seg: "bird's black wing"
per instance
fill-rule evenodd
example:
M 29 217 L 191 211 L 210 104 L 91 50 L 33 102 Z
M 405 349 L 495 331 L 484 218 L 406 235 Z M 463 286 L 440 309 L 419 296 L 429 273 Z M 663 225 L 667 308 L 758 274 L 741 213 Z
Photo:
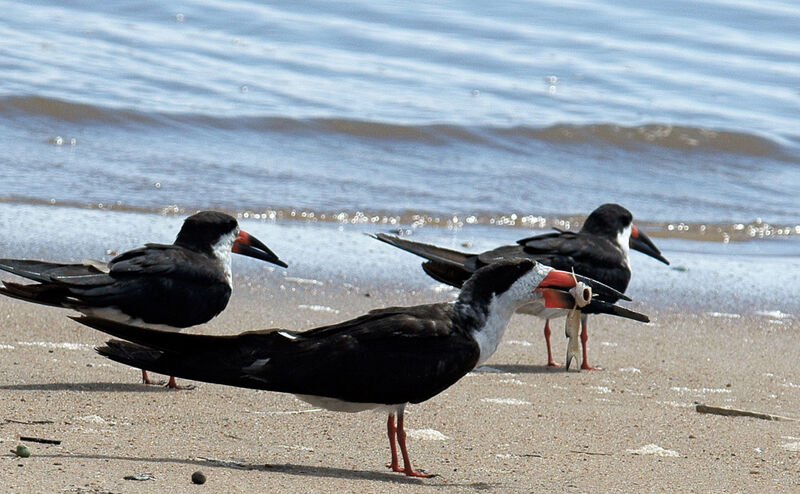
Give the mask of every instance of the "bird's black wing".
M 98 308 L 113 307 L 134 318 L 142 319 L 145 323 L 169 325 L 175 327 L 186 327 L 207 322 L 225 308 L 230 297 L 231 289 L 218 262 L 196 252 L 178 246 L 149 244 L 144 247 L 125 252 L 108 263 L 107 273 L 94 264 L 62 265 L 38 261 L 20 262 L 13 265 L 17 272 L 25 271 L 40 283 L 25 285 L 7 282 L 0 289 L 0 293 L 16 298 L 41 304 L 70 308 L 86 313 Z M 6 261 L 6 267 L 12 264 Z
M 54 263 L 44 261 L 13 259 L 1 259 L 0 268 L 16 275 L 38 282 L 34 284 L 22 284 L 5 281 L 0 289 L 0 293 L 15 298 L 45 305 L 74 308 L 82 304 L 79 296 L 72 292 L 71 287 L 92 287 L 109 285 L 114 281 L 107 273 L 107 266 L 99 261 L 70 264 Z
M 469 264 L 474 255 L 419 242 L 381 233 L 369 236 L 419 256 L 427 260 L 421 265 L 426 273 L 439 282 L 460 288 L 474 271 Z
M 89 262 L 69 264 L 48 262 L 36 260 L 16 259 L 0 259 L 0 269 L 31 280 L 39 282 L 52 282 L 54 277 L 63 276 L 89 276 L 103 274 L 106 270 L 102 269 L 103 262 Z
M 516 241 L 518 245 L 524 246 L 528 244 L 535 245 L 540 245 L 544 250 L 552 250 L 552 243 L 549 247 L 547 243 L 554 240 L 557 244 L 563 236 L 575 235 L 575 233 L 567 231 L 557 230 L 556 232 L 537 235 L 523 238 Z
M 581 233 L 564 232 L 539 235 L 518 241 L 518 248 L 528 257 L 559 270 L 570 271 L 586 276 L 606 284 L 623 293 L 627 287 L 631 274 L 624 255 L 616 245 L 609 240 L 599 236 Z
M 479 350 L 475 341 L 452 325 L 452 306 L 445 304 L 434 305 L 379 310 L 352 320 L 303 332 L 269 330 L 224 337 L 169 333 L 130 327 L 99 319 L 81 318 L 80 322 L 135 343 L 112 342 L 98 350 L 103 355 L 126 364 L 184 378 L 236 386 L 334 398 L 353 402 L 387 404 L 423 401 L 442 391 L 472 369 L 478 360 Z
M 225 282 L 225 276 L 221 266 L 218 261 L 204 254 L 193 251 L 180 246 L 172 245 L 148 244 L 143 247 L 126 252 L 116 257 L 109 263 L 110 275 L 115 278 L 120 279 L 128 277 L 151 276 L 166 276 L 170 278 L 190 281 L 198 283 Z

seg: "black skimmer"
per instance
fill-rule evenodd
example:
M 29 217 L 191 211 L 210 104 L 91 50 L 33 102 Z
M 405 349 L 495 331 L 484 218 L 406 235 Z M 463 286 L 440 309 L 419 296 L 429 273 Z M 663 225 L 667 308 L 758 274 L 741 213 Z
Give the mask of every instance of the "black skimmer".
M 4 281 L 0 293 L 30 302 L 73 309 L 87 315 L 116 320 L 130 325 L 156 327 L 172 331 L 207 322 L 221 312 L 227 305 L 232 288 L 231 252 L 256 258 L 284 267 L 288 266 L 259 240 L 240 229 L 235 218 L 221 212 L 205 211 L 187 217 L 173 245 L 152 244 L 120 254 L 107 263 L 91 261 L 75 264 L 63 264 L 32 260 L 0 259 L 0 269 L 37 282 L 26 285 Z M 145 384 L 153 384 L 143 367 L 142 377 Z M 179 388 L 171 375 L 168 384 L 169 388 Z
M 375 409 L 388 411 L 387 432 L 389 437 L 392 469 L 410 476 L 429 476 L 413 469 L 406 446 L 403 416 L 406 405 L 425 401 L 446 389 L 494 353 L 515 310 L 526 304 L 538 304 L 550 308 L 572 308 L 576 302 L 566 290 L 577 285 L 574 275 L 526 259 L 495 263 L 478 270 L 464 285 L 456 302 L 378 309 L 352 320 L 300 332 L 278 329 L 252 331 L 230 336 L 218 336 L 172 333 L 140 328 L 91 317 L 74 317 L 77 321 L 127 341 L 111 340 L 96 350 L 102 355 L 124 364 L 195 380 L 248 388 L 290 393 L 313 405 L 335 411 L 354 412 Z M 578 277 L 600 296 L 619 297 L 619 292 L 597 282 Z M 612 305 L 595 298 L 589 298 L 597 310 L 612 312 Z M 395 440 L 404 460 L 400 468 Z M 631 312 L 628 317 L 647 317 Z
M 625 208 L 616 204 L 604 204 L 593 211 L 588 217 L 579 232 L 562 231 L 534 236 L 518 240 L 516 245 L 504 246 L 478 254 L 465 253 L 382 234 L 372 235 L 377 239 L 427 259 L 422 265 L 425 272 L 438 281 L 459 288 L 478 268 L 499 260 L 517 258 L 529 258 L 558 269 L 577 273 L 604 283 L 621 292 L 625 292 L 632 273 L 628 261 L 629 248 L 633 248 L 666 264 L 670 263 L 647 236 L 633 224 L 632 214 Z M 564 310 L 543 310 L 535 305 L 521 308 L 520 312 L 536 315 L 546 320 L 544 330 L 549 366 L 559 366 L 553 359 L 551 349 L 549 319 L 564 315 Z M 583 310 L 581 316 L 582 369 L 589 370 L 595 369 L 588 364 L 586 346 L 588 338 L 587 317 L 591 310 Z M 603 300 L 613 304 L 618 299 L 611 297 Z

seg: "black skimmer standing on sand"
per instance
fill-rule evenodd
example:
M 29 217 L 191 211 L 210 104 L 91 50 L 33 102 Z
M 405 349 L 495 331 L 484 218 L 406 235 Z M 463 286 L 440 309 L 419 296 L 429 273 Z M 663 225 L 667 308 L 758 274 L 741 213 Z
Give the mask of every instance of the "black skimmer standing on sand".
M 412 241 L 385 234 L 372 235 L 377 239 L 427 259 L 422 265 L 427 274 L 438 281 L 459 288 L 478 268 L 499 260 L 518 258 L 529 258 L 558 269 L 577 273 L 604 283 L 621 292 L 625 292 L 632 273 L 628 261 L 629 248 L 633 248 L 664 263 L 669 264 L 649 238 L 633 224 L 632 214 L 625 208 L 616 204 L 604 204 L 593 211 L 588 217 L 579 232 L 560 231 L 530 237 L 519 240 L 516 245 L 504 246 L 478 254 L 470 254 Z M 549 319 L 564 315 L 564 310 L 544 310 L 536 306 L 525 306 L 519 312 L 536 315 L 546 320 L 544 330 L 549 366 L 559 366 L 553 359 L 551 349 Z M 588 339 L 587 316 L 592 311 L 584 310 L 581 315 L 582 369 L 589 370 L 595 369 L 588 364 L 586 345 Z M 618 300 L 612 297 L 603 299 L 612 304 Z
M 30 302 L 73 309 L 87 315 L 119 321 L 129 325 L 155 327 L 174 331 L 209 321 L 226 307 L 232 290 L 231 252 L 256 258 L 284 267 L 288 266 L 259 240 L 240 229 L 235 218 L 221 212 L 203 211 L 186 218 L 174 243 L 170 245 L 152 244 L 120 254 L 107 263 L 92 261 L 76 264 L 63 264 L 32 260 L 0 259 L 0 269 L 37 282 L 26 285 L 4 281 L 0 293 Z M 153 384 L 143 367 L 142 376 L 145 384 Z M 168 384 L 169 388 L 179 388 L 171 375 Z
M 497 348 L 512 314 L 522 305 L 535 303 L 547 307 L 573 308 L 575 301 L 566 290 L 577 285 L 573 275 L 530 260 L 500 261 L 477 271 L 464 285 L 457 302 L 378 309 L 355 319 L 302 332 L 274 329 L 247 332 L 231 336 L 216 336 L 172 333 L 134 327 L 96 318 L 76 317 L 77 321 L 127 341 L 111 340 L 96 351 L 112 360 L 190 379 L 241 387 L 291 393 L 312 405 L 336 411 L 355 412 L 373 409 L 386 410 L 389 414 L 387 424 L 391 455 L 391 468 L 411 476 L 429 476 L 413 469 L 407 452 L 403 418 L 405 405 L 427 400 L 444 390 L 491 356 Z M 578 277 L 598 294 L 613 297 L 621 294 L 597 282 Z M 611 305 L 589 296 L 589 307 L 612 312 Z M 399 446 L 404 465 L 400 468 L 395 440 Z

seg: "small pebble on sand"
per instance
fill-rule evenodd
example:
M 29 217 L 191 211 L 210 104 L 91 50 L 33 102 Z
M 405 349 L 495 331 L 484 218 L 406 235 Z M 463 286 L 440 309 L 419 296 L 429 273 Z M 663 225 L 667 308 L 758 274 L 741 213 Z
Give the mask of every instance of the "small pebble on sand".
M 191 479 L 194 484 L 203 484 L 206 482 L 206 478 L 205 474 L 201 471 L 197 471 L 192 474 Z

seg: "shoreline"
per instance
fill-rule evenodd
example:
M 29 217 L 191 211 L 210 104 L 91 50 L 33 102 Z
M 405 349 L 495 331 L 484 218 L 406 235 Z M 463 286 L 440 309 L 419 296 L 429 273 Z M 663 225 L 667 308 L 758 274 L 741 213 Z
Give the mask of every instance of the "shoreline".
M 800 313 L 800 300 L 785 287 L 800 285 L 800 259 L 794 238 L 771 241 L 733 242 L 729 244 L 658 238 L 656 243 L 671 263 L 669 267 L 633 251 L 630 258 L 633 275 L 627 292 L 635 301 L 624 305 L 636 311 L 663 310 L 731 313 L 756 316 L 760 312 Z M 262 240 L 290 265 L 287 270 L 278 270 L 259 262 L 234 255 L 234 274 L 244 280 L 240 286 L 261 286 L 267 289 L 286 280 L 289 286 L 298 285 L 293 280 L 308 280 L 328 286 L 397 286 L 404 290 L 427 291 L 434 297 L 440 290 L 450 290 L 428 278 L 420 268 L 420 258 L 371 239 L 363 234 L 393 230 L 388 225 L 317 223 L 240 219 L 242 227 Z M 0 257 L 74 261 L 86 259 L 109 259 L 119 252 L 138 247 L 147 242 L 171 244 L 183 220 L 183 216 L 30 206 L 1 205 L 0 230 L 5 233 L 0 243 Z M 523 235 L 519 228 L 474 225 L 461 228 L 432 227 L 409 229 L 412 239 L 466 252 L 480 252 L 501 245 L 512 244 Z
M 183 218 L 201 209 L 213 209 L 230 214 L 242 221 L 297 223 L 307 225 L 360 226 L 388 229 L 410 230 L 424 227 L 457 230 L 474 227 L 499 228 L 521 231 L 550 231 L 554 228 L 578 230 L 587 216 L 573 213 L 545 214 L 485 212 L 467 213 L 404 210 L 400 212 L 391 212 L 384 210 L 348 209 L 337 211 L 290 207 L 267 207 L 254 209 L 246 208 L 183 206 L 173 204 L 156 206 L 134 205 L 115 203 L 97 203 L 15 196 L 0 197 L 0 208 L 18 209 L 37 208 L 47 208 L 51 210 L 74 210 L 78 212 L 96 212 L 150 215 Z M 711 244 L 746 243 L 756 241 L 797 241 L 800 236 L 800 224 L 793 224 L 764 221 L 760 216 L 727 222 L 668 220 L 637 219 L 636 224 L 647 232 L 652 238 Z

